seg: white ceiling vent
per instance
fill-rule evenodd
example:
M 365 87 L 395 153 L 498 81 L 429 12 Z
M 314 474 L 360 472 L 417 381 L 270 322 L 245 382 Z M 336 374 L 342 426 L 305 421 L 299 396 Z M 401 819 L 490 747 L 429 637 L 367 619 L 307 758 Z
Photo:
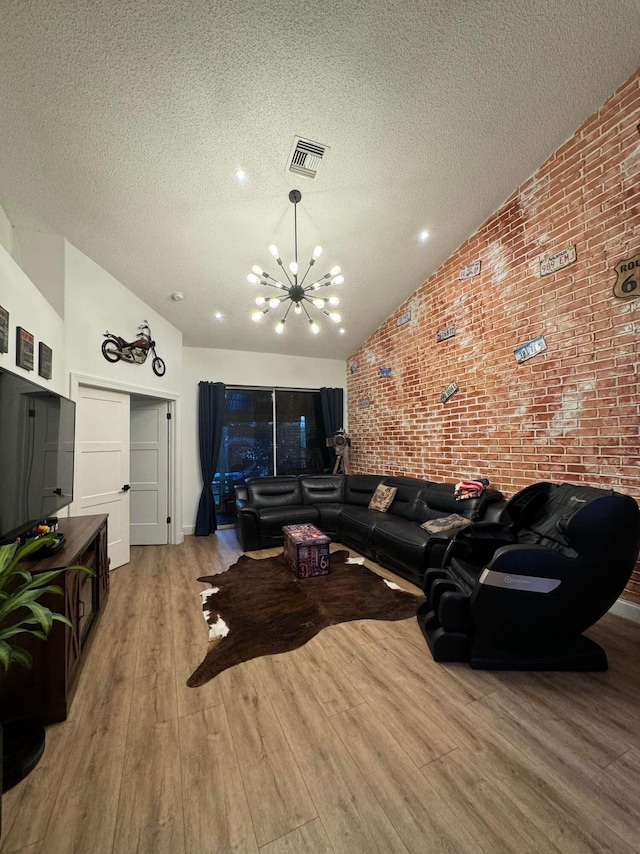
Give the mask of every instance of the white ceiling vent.
M 293 146 L 288 163 L 288 171 L 313 179 L 316 175 L 319 169 L 328 146 L 299 137 L 295 137 Z

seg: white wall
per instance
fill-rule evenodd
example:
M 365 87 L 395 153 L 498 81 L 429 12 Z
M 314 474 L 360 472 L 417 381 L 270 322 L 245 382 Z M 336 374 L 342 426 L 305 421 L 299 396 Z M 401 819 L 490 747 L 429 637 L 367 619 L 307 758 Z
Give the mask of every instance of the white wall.
M 13 232 L 11 252 L 12 256 L 60 316 L 64 318 L 65 262 L 65 241 L 61 236 L 31 230 L 14 228 Z
M 197 422 L 198 400 L 198 383 L 202 380 L 237 385 L 318 389 L 322 387 L 346 387 L 346 368 L 344 360 L 326 360 L 250 352 L 212 349 L 184 348 L 182 395 L 182 401 L 183 471 L 183 529 L 185 533 L 193 533 L 202 483 L 198 454 L 198 435 Z
M 0 206 L 0 245 L 11 255 L 12 241 L 12 226 L 4 210 Z
M 148 306 L 101 267 L 65 240 L 65 288 L 66 358 L 68 371 L 136 386 L 155 392 L 161 397 L 163 392 L 179 394 L 181 386 L 182 362 L 182 333 Z M 149 322 L 158 355 L 166 362 L 166 374 L 157 378 L 152 369 L 150 358 L 142 365 L 121 362 L 109 363 L 102 354 L 103 333 L 107 330 L 128 340 L 132 340 L 137 336 L 139 324 L 146 320 Z
M 0 365 L 41 385 L 68 396 L 68 387 L 64 344 L 65 336 L 64 321 L 13 259 L 5 247 L 0 245 L 0 305 L 9 312 L 9 348 L 7 353 L 0 354 Z M 20 326 L 34 335 L 34 370 L 28 371 L 16 366 L 16 326 Z M 52 380 L 47 380 L 38 375 L 38 345 L 42 341 L 53 350 L 52 368 Z

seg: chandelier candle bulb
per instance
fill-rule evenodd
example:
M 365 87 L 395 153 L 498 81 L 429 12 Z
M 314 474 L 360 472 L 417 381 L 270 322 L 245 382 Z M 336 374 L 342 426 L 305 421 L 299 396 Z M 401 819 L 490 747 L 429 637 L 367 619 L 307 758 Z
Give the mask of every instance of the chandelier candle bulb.
M 339 302 L 338 298 L 313 298 L 308 293 L 331 284 L 339 285 L 344 282 L 340 267 L 336 266 L 311 284 L 304 283 L 313 265 L 323 254 L 323 248 L 317 244 L 314 248 L 306 270 L 301 271 L 298 262 L 297 215 L 297 205 L 301 200 L 301 192 L 293 189 L 289 194 L 289 200 L 294 204 L 294 260 L 285 266 L 276 244 L 271 244 L 268 248 L 270 254 L 282 268 L 288 284 L 284 284 L 273 277 L 256 264 L 252 266 L 252 272 L 246 277 L 251 284 L 260 284 L 284 292 L 278 297 L 267 298 L 259 297 L 254 301 L 260 307 L 266 304 L 266 308 L 251 315 L 254 321 L 259 321 L 263 315 L 280 306 L 286 309 L 282 321 L 276 325 L 275 330 L 278 335 L 283 333 L 285 321 L 292 307 L 296 315 L 306 314 L 312 334 L 318 334 L 320 329 L 309 312 L 308 307 L 321 311 L 335 323 L 339 323 L 342 319 L 338 313 L 327 311 L 326 305 L 336 306 Z

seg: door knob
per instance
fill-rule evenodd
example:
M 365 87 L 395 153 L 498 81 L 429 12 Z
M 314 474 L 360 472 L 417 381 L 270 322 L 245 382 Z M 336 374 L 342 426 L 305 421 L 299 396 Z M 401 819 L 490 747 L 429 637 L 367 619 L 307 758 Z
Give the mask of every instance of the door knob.
M 130 490 L 131 488 L 130 484 L 125 484 L 124 486 L 123 484 L 122 491 L 124 491 L 125 492 Z

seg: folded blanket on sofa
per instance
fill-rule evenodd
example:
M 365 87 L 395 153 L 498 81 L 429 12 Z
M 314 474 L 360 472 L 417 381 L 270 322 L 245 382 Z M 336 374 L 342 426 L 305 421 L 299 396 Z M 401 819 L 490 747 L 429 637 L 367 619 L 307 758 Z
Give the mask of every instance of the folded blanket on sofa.
M 486 478 L 482 478 L 477 480 L 461 480 L 455 485 L 454 492 L 454 497 L 458 500 L 462 500 L 480 496 L 489 484 L 489 480 Z

